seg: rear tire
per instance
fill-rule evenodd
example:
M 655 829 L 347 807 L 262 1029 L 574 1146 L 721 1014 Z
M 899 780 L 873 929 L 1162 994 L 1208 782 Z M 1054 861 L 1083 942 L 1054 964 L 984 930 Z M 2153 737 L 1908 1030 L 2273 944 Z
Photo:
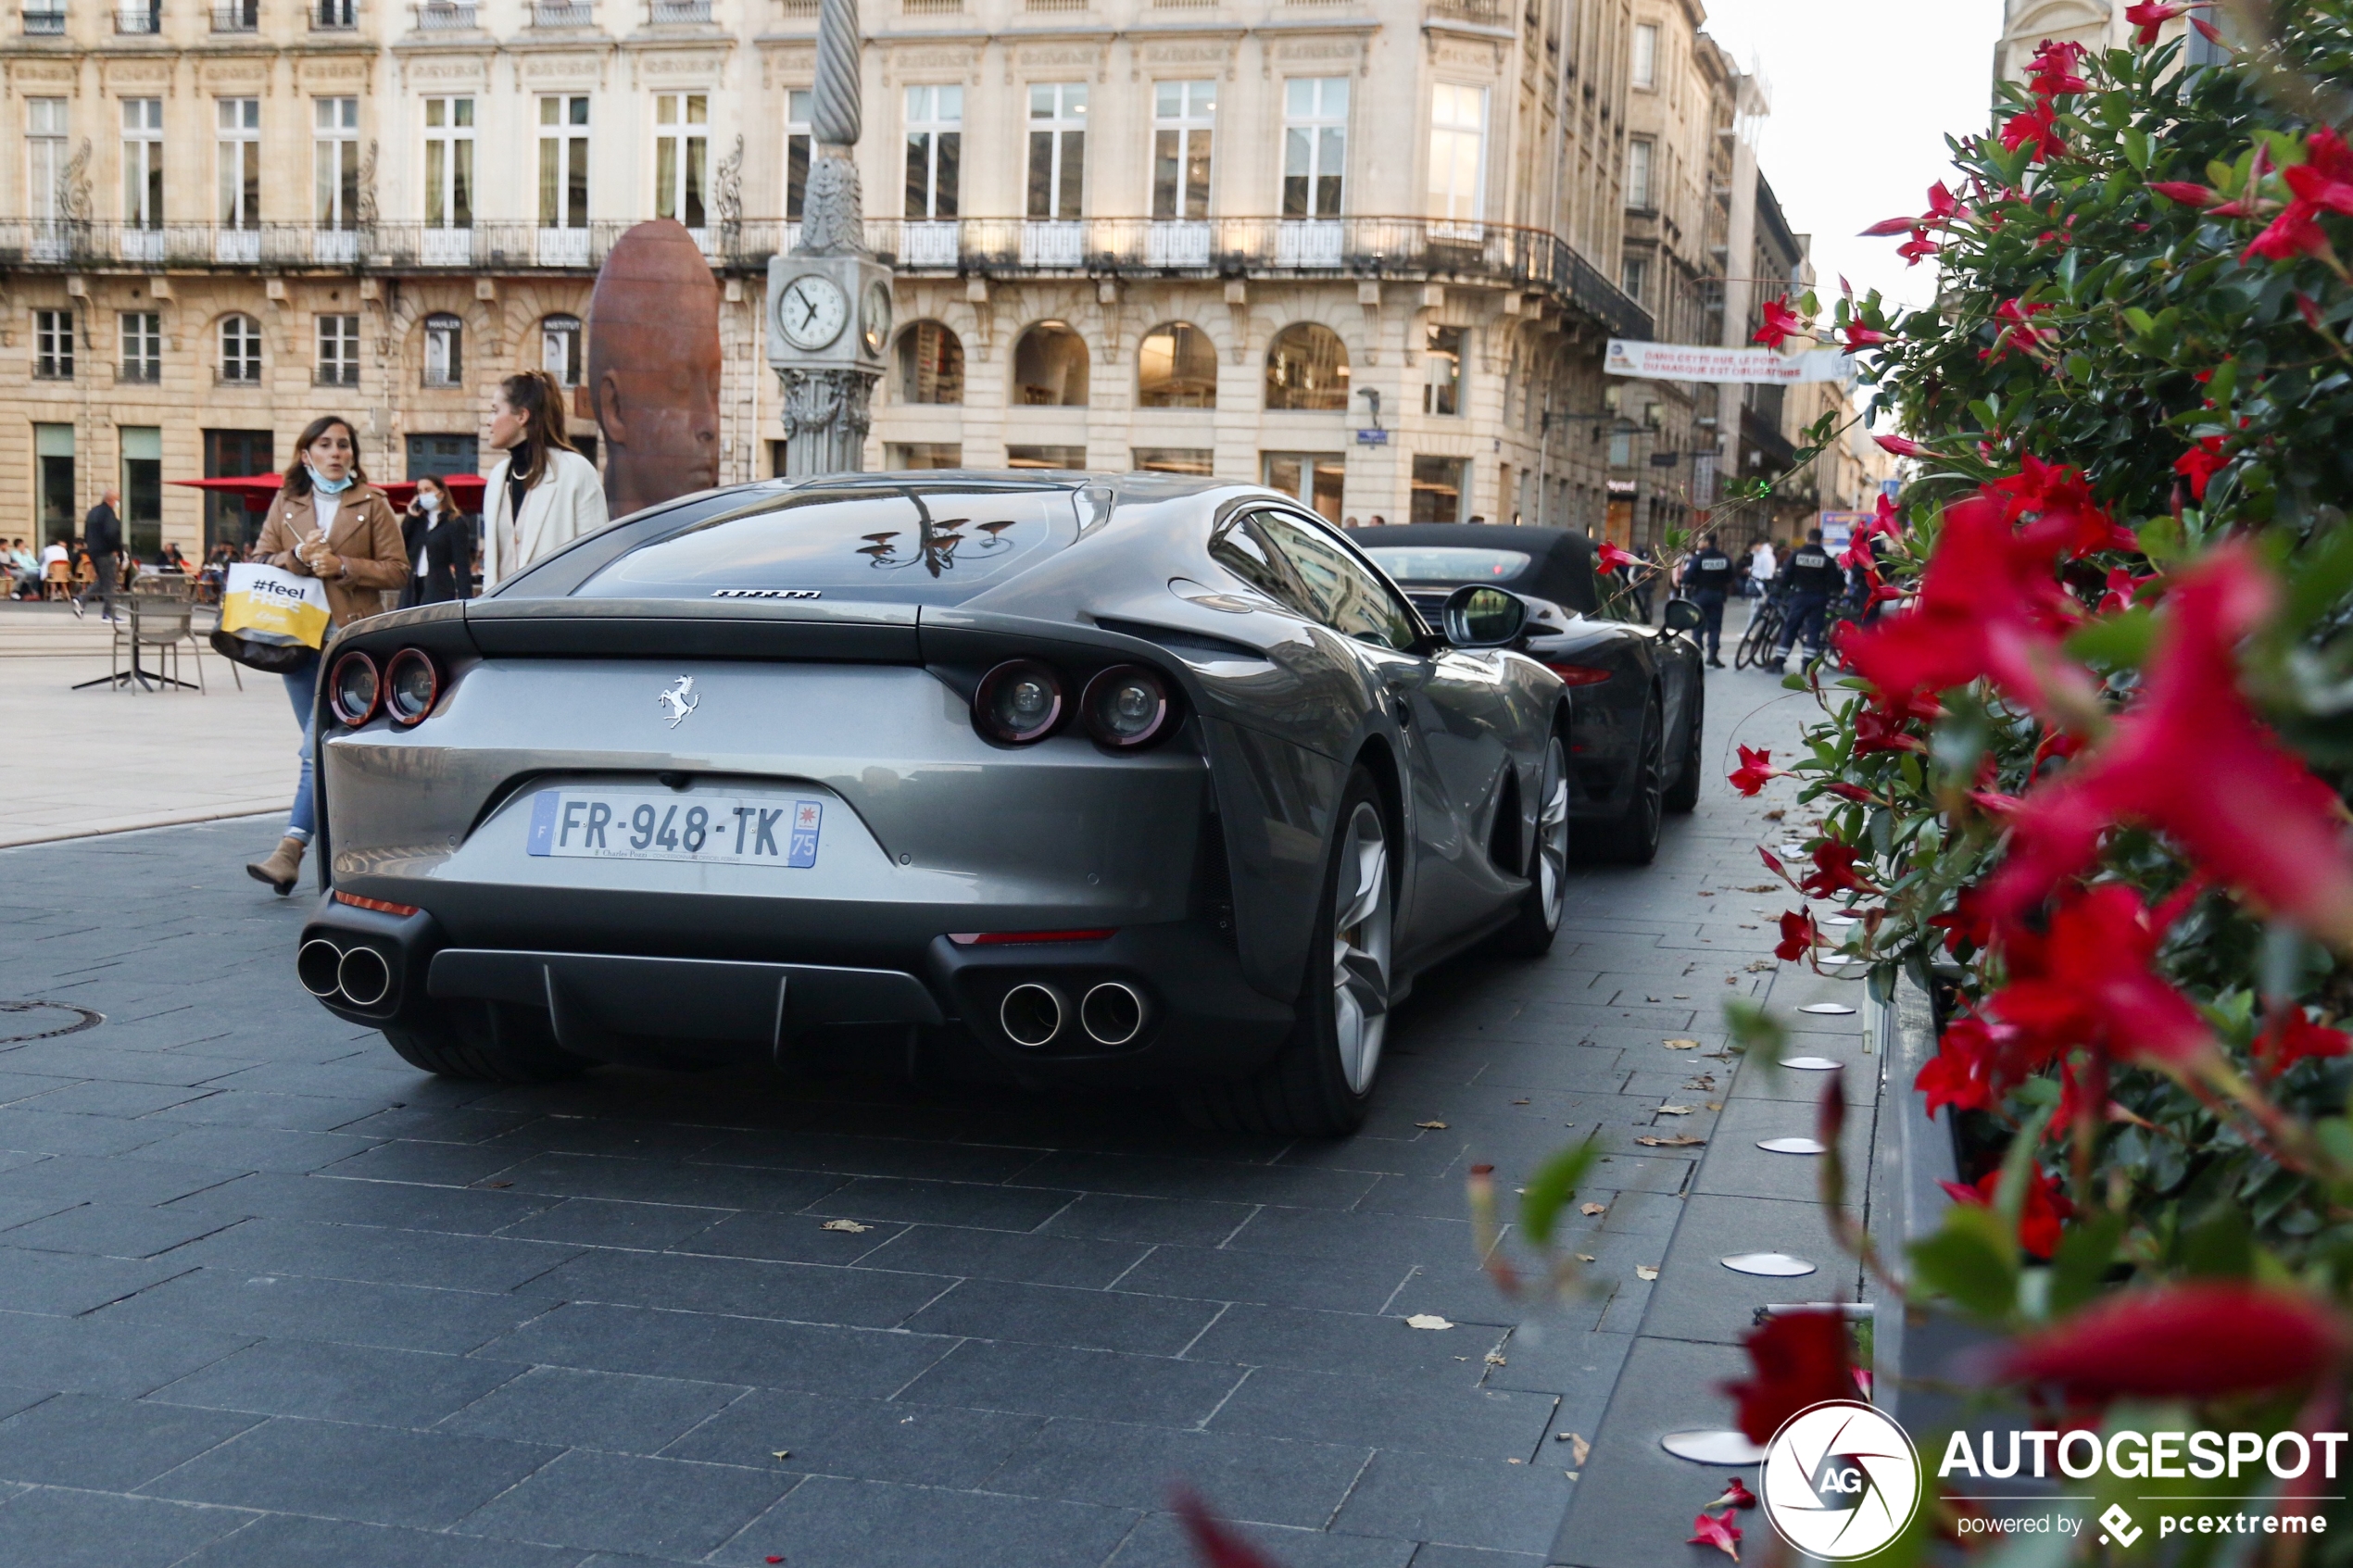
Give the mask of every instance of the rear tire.
M 1701 772 L 1704 766 L 1704 736 L 1706 681 L 1703 678 L 1694 682 L 1687 724 L 1687 734 L 1680 768 L 1676 783 L 1664 795 L 1663 803 L 1667 810 L 1678 814 L 1689 814 L 1696 809 L 1701 786 Z
M 1768 598 L 1756 605 L 1735 651 L 1733 668 L 1740 669 L 1765 663 L 1780 628 L 1780 618 L 1777 602 Z
M 1549 737 L 1540 783 L 1538 821 L 1527 872 L 1530 884 L 1519 901 L 1513 921 L 1495 938 L 1495 949 L 1508 956 L 1531 959 L 1542 957 L 1553 945 L 1565 910 L 1569 825 L 1565 743 L 1557 731 Z
M 1359 765 L 1340 799 L 1294 1030 L 1273 1063 L 1252 1079 L 1198 1085 L 1184 1097 L 1189 1120 L 1214 1130 L 1298 1137 L 1332 1138 L 1353 1134 L 1368 1114 L 1387 1027 L 1396 880 L 1381 796 L 1370 771 Z
M 1650 865 L 1658 847 L 1664 807 L 1663 787 L 1664 721 L 1661 702 L 1655 692 L 1646 706 L 1634 769 L 1635 776 L 1627 807 L 1616 817 L 1599 825 L 1591 836 L 1592 858 L 1603 862 L 1636 866 Z
M 437 1005 L 417 1025 L 383 1030 L 385 1039 L 398 1056 L 414 1067 L 435 1075 L 472 1081 L 511 1084 L 551 1082 L 578 1075 L 594 1063 L 560 1048 L 545 1023 L 533 1020 L 526 1010 L 496 1004 L 451 1006 Z

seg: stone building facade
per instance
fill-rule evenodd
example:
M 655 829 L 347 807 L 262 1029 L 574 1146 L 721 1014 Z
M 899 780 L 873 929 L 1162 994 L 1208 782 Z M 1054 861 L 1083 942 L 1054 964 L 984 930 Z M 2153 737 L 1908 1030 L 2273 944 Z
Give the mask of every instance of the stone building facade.
M 1192 469 L 1280 484 L 1337 517 L 1518 519 L 1600 530 L 1607 507 L 1605 339 L 1654 336 L 1653 309 L 1623 289 L 1636 5 L 1625 0 L 868 0 L 862 169 L 873 246 L 896 268 L 899 332 L 866 456 L 870 466 L 1047 464 Z M 724 477 L 778 472 L 780 428 L 761 321 L 767 258 L 795 238 L 814 50 L 815 0 L 130 0 L 112 10 L 31 0 L 0 50 L 0 467 L 18 481 L 19 516 L 0 534 L 54 535 L 118 483 L 137 548 L 242 536 L 241 512 L 161 481 L 283 469 L 310 416 L 347 412 L 378 476 L 482 470 L 489 389 L 512 368 L 543 365 L 577 383 L 588 293 L 605 249 L 635 221 L 673 217 L 695 232 L 724 285 Z M 1670 289 L 1671 332 L 1691 312 Z

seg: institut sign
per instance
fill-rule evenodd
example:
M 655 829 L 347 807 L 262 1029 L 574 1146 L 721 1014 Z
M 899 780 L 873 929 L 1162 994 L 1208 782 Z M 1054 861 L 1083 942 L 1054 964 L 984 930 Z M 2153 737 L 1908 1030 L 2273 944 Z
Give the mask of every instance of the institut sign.
M 1604 368 L 1606 374 L 1644 380 L 1737 383 L 1792 384 L 1818 382 L 1844 382 L 1852 371 L 1847 354 L 1836 349 L 1814 350 L 1788 356 L 1768 348 L 1728 348 L 1612 339 L 1609 343 Z

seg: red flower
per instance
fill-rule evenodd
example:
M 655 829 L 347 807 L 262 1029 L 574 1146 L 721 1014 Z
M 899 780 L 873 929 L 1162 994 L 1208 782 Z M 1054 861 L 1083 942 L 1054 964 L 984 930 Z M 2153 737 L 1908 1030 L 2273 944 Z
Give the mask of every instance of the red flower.
M 1861 237 L 1885 237 L 1915 230 L 1919 221 L 1908 215 L 1881 220 L 1858 232 Z
M 2209 436 L 2201 439 L 2174 462 L 2173 469 L 2187 480 L 2193 499 L 2203 503 L 2213 476 L 2230 462 L 2223 455 L 2225 437 Z
M 2056 126 L 2056 111 L 2049 100 L 2043 100 L 2032 110 L 2016 114 L 2004 123 L 2000 132 L 2000 141 L 2005 150 L 2015 151 L 2023 146 L 2033 146 L 2037 160 L 2046 161 L 2066 152 L 2066 145 Z
M 2020 1216 L 2018 1240 L 2022 1249 L 2035 1259 L 2049 1260 L 2062 1237 L 2062 1219 L 2073 1216 L 2073 1206 L 2038 1165 L 2030 1168 L 2028 1184 Z M 2000 1171 L 1991 1172 L 1973 1186 L 1956 1182 L 1939 1181 L 1939 1185 L 1956 1202 L 1992 1208 L 2001 1179 Z
M 1925 742 L 1904 728 L 1913 721 L 1932 721 L 1944 715 L 1941 705 L 1926 694 L 1916 691 L 1891 696 L 1884 688 L 1876 694 L 1854 715 L 1854 755 L 1857 757 L 1886 751 L 1926 751 Z M 1843 654 L 1846 646 L 1842 640 L 1840 646 Z
M 1984 358 L 1998 354 L 2007 347 L 2015 346 L 2031 353 L 2056 345 L 2056 335 L 2032 325 L 2032 318 L 2053 308 L 2047 301 L 2027 304 L 2016 298 L 1999 303 L 1994 317 L 1999 326 L 1994 345 L 1980 356 Z
M 2307 140 L 2307 162 L 2284 169 L 2281 175 L 2296 197 L 2318 207 L 2344 215 L 2353 215 L 2353 151 L 2335 130 L 2324 127 Z
M 1940 1037 L 1938 1054 L 1928 1060 L 1916 1076 L 1913 1087 L 1926 1096 L 1926 1113 L 1932 1118 L 1940 1107 L 1948 1105 L 1966 1110 L 1994 1110 L 2029 1075 L 2048 1066 L 2051 1056 L 2047 1045 L 2000 1021 L 1968 1013 L 1946 1027 Z
M 1840 647 L 1850 667 L 1885 692 L 1909 693 L 1964 685 L 1983 675 L 2046 718 L 2064 706 L 2089 707 L 2095 691 L 2088 674 L 2063 656 L 2059 640 L 2080 612 L 2051 574 L 2060 540 L 2011 529 L 2000 496 L 1984 492 L 1948 508 L 1938 546 L 1922 577 L 1917 605 L 1907 611 L 1843 633 Z
M 2213 206 L 2221 200 L 2220 193 L 2208 186 L 2186 182 L 2152 182 L 2148 188 L 2167 199 L 2178 204 L 2199 207 Z
M 1771 778 L 1785 776 L 1785 771 L 1770 768 L 1770 750 L 1753 748 L 1743 746 L 1738 748 L 1741 766 L 1728 777 L 1737 792 L 1745 797 L 1755 797 Z
M 1820 785 L 1825 792 L 1847 800 L 1867 803 L 1874 801 L 1877 797 L 1862 786 L 1840 781 L 1829 781 Z
M 2308 294 L 2299 291 L 2295 297 L 2299 315 L 2312 330 L 2325 333 L 2326 330 L 2321 309 L 2317 302 Z
M 1810 897 L 1826 898 L 1844 891 L 1869 893 L 1879 890 L 1856 875 L 1853 870 L 1859 858 L 1856 850 L 1833 839 L 1818 844 L 1812 853 L 1817 870 L 1800 883 L 1800 889 Z
M 1757 1506 L 1757 1499 L 1745 1486 L 1741 1477 L 1735 1475 L 1728 1477 L 1725 1491 L 1706 1506 L 1711 1509 L 1721 1507 L 1735 1509 L 1752 1509 Z
M 2086 93 L 2091 89 L 2077 72 L 2087 51 L 2083 44 L 2072 41 L 2057 42 L 2045 40 L 2028 64 L 2030 92 L 2042 96 Z
M 1943 225 L 1970 216 L 1969 209 L 1958 200 L 1945 183 L 1940 181 L 1931 186 L 1927 193 L 1930 209 L 1922 220 Z
M 2158 580 L 2158 573 L 2136 574 L 2127 568 L 2111 568 L 2106 578 L 2104 594 L 2096 608 L 2097 613 L 2104 615 L 2118 612 L 2132 608 L 2142 586 Z
M 1889 339 L 1886 333 L 1866 326 L 1859 321 L 1851 322 L 1844 329 L 1843 349 L 1850 354 L 1887 343 Z
M 1981 949 L 1990 946 L 1993 938 L 1993 922 L 1983 909 L 1981 891 L 1975 887 L 1965 887 L 1957 893 L 1953 909 L 1930 919 L 1929 926 L 1946 931 L 1945 946 L 1948 951 L 1957 953 L 1963 944 Z
M 2081 471 L 2071 466 L 2046 464 L 2030 453 L 2021 456 L 2020 473 L 1986 486 L 2008 497 L 2006 518 L 2013 522 L 2032 513 L 2037 520 L 2023 531 L 2024 537 L 2038 543 L 2055 542 L 2062 554 L 2071 558 L 2103 549 L 2137 551 L 2138 538 L 2116 523 L 2111 513 L 2097 503 Z
M 2040 1333 L 2014 1341 L 2000 1353 L 1992 1370 L 2001 1381 L 2056 1384 L 2076 1398 L 2103 1402 L 2117 1398 L 2205 1399 L 2246 1392 L 2317 1386 L 2330 1376 L 2345 1348 L 2344 1324 L 2329 1308 L 2304 1296 L 2242 1282 L 2214 1280 L 2115 1295 Z
M 2274 608 L 2276 587 L 2247 545 L 2233 541 L 2172 583 L 2137 700 L 2115 723 L 2108 736 L 2050 784 L 2033 791 L 2016 820 L 2007 860 L 1992 884 L 1992 906 L 1999 917 L 2027 909 L 2093 859 L 2102 833 L 2121 820 L 2136 822 L 2171 836 L 2202 869 L 2316 933 L 2353 942 L 2353 860 L 2342 834 L 2342 803 L 2260 721 L 2238 687 L 2234 647 Z
M 1742 1530 L 1731 1523 L 1735 1510 L 1728 1507 L 1719 1518 L 1703 1512 L 1692 1521 L 1693 1535 L 1685 1543 L 1715 1547 L 1729 1556 L 1737 1564 L 1739 1561 L 1738 1544 L 1743 1536 Z
M 1754 336 L 1753 341 L 1776 348 L 1782 347 L 1789 336 L 1807 334 L 1806 321 L 1790 307 L 1787 296 L 1780 299 L 1767 302 L 1762 306 L 1763 324 Z
M 1988 1010 L 2056 1055 L 2076 1045 L 2091 1046 L 2115 1058 L 2169 1069 L 2186 1069 L 2212 1049 L 2212 1034 L 2192 1003 L 2151 969 L 2164 930 L 2132 887 L 2108 882 L 2067 899 L 2050 917 L 2047 929 L 2039 935 L 2013 925 L 2003 930 L 2002 944 L 2010 981 L 1988 1000 Z
M 1596 571 L 1606 573 L 1627 567 L 1637 567 L 1642 564 L 1638 558 L 1611 542 L 1604 540 L 1597 547 Z
M 2144 47 L 2157 44 L 2162 24 L 2204 4 L 2206 0 L 2192 0 L 2188 3 L 2162 3 L 2158 0 L 2140 0 L 2127 7 L 2123 15 L 2126 23 L 2138 29 L 2136 42 Z
M 2254 1052 L 2269 1076 L 2277 1076 L 2307 1058 L 2330 1059 L 2346 1056 L 2353 1047 L 2353 1035 L 2312 1022 L 2298 1006 L 2289 1005 L 2269 1019 L 2262 1034 L 2255 1040 Z
M 1919 443 L 1899 435 L 1888 434 L 1874 434 L 1872 439 L 1882 450 L 1898 457 L 1915 457 L 1924 455 L 1928 449 Z
M 1797 961 L 1812 950 L 1818 937 L 1811 913 L 1803 909 L 1785 911 L 1778 918 L 1782 939 L 1775 949 L 1776 957 L 1785 961 Z
M 2324 257 L 2333 255 L 2333 246 L 2316 220 L 2317 209 L 2307 202 L 2294 201 L 2243 251 L 2242 261 L 2258 255 L 2273 261 L 2288 261 L 2303 256 Z
M 1211 1512 L 1201 1499 L 1188 1488 L 1179 1487 L 1174 1498 L 1174 1505 L 1198 1559 L 1208 1568 L 1279 1568 L 1274 1562 Z
M 1749 1379 L 1722 1386 L 1738 1402 L 1737 1426 L 1754 1442 L 1765 1443 L 1793 1414 L 1820 1401 L 1853 1398 L 1849 1340 L 1842 1319 L 1834 1312 L 1801 1311 L 1778 1314 L 1743 1339 L 1754 1371 Z
M 1921 258 L 1940 253 L 1942 246 L 1928 241 L 1926 229 L 1916 228 L 1912 232 L 1912 238 L 1898 248 L 1897 254 L 1906 261 L 1907 266 L 1916 265 Z

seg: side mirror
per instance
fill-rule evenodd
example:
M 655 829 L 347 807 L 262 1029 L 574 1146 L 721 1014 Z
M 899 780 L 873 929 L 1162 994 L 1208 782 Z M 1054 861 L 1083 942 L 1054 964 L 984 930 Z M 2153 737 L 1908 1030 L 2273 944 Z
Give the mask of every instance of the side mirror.
M 1664 608 L 1663 625 L 1669 633 L 1692 633 L 1697 630 L 1703 622 L 1703 614 L 1699 606 L 1692 600 L 1680 596 L 1669 599 Z
M 1442 628 L 1448 643 L 1458 648 L 1505 647 L 1517 640 L 1525 630 L 1529 617 L 1529 607 L 1521 597 L 1504 589 L 1479 584 L 1470 584 L 1455 589 L 1446 599 L 1442 613 Z

